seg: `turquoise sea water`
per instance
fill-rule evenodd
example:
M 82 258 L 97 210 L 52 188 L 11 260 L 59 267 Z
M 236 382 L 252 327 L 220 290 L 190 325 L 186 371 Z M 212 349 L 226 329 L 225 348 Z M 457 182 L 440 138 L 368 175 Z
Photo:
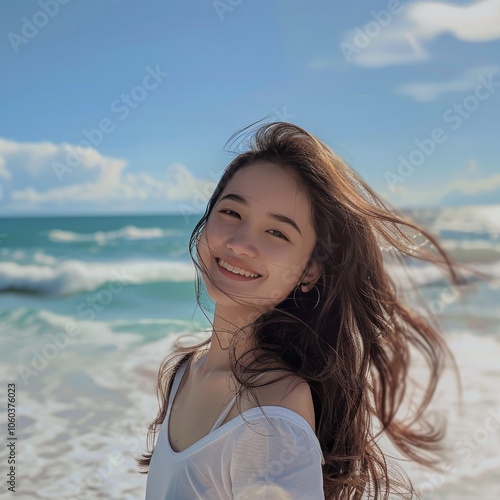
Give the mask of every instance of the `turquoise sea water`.
M 16 382 L 17 442 L 17 498 L 103 498 L 136 499 L 144 497 L 145 477 L 137 473 L 133 457 L 145 448 L 146 427 L 157 412 L 156 381 L 158 367 L 169 351 L 173 339 L 181 333 L 192 333 L 205 338 L 210 324 L 195 303 L 194 268 L 188 252 L 188 241 L 198 216 L 152 216 L 69 217 L 0 219 L 0 317 L 1 373 L 4 384 Z M 461 412 L 453 405 L 457 398 L 450 379 L 444 379 L 435 408 L 444 410 L 450 420 L 447 442 L 451 451 L 446 474 L 429 473 L 411 465 L 404 466 L 425 498 L 500 498 L 500 395 L 497 387 L 500 380 L 500 206 L 418 210 L 409 214 L 439 236 L 445 246 L 458 260 L 469 263 L 497 278 L 489 283 L 476 283 L 465 300 L 459 300 L 429 265 L 416 268 L 414 274 L 431 309 L 438 313 L 447 337 L 461 368 L 464 387 L 464 406 Z M 404 278 L 393 269 L 395 279 L 404 286 Z

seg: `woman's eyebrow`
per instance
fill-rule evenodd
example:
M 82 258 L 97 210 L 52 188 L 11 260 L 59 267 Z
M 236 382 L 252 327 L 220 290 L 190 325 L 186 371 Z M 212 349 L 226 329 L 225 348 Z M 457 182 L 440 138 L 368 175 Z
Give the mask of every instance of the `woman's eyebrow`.
M 278 221 L 289 225 L 292 227 L 302 236 L 302 232 L 298 226 L 293 220 L 286 216 L 281 214 L 272 212 L 268 212 L 267 216 L 274 219 Z M 247 199 L 242 196 L 238 194 L 232 193 L 228 193 L 218 201 L 221 202 L 224 200 L 231 200 L 240 203 L 244 205 L 248 205 Z

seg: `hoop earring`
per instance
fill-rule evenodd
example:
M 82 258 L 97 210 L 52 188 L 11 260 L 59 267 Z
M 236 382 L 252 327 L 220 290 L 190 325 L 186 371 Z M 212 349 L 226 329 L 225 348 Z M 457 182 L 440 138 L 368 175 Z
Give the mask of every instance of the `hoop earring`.
M 296 301 L 295 296 L 296 291 L 301 287 L 306 285 L 309 283 L 301 283 L 294 288 L 293 299 L 296 307 L 299 308 Z M 318 288 L 315 284 L 314 287 L 316 289 L 318 297 L 315 306 L 311 309 L 315 309 L 318 305 L 320 301 L 320 293 Z

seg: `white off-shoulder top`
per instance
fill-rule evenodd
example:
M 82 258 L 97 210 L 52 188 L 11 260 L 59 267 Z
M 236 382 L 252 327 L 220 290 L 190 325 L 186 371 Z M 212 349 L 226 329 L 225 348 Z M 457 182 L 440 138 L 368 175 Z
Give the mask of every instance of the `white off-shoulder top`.
M 192 500 L 197 499 L 210 500 L 251 499 L 324 500 L 322 466 L 325 462 L 319 442 L 308 422 L 301 416 L 290 409 L 278 406 L 266 406 L 251 408 L 240 415 L 220 426 L 236 401 L 236 396 L 231 400 L 207 435 L 183 451 L 177 452 L 171 448 L 168 435 L 168 424 L 174 399 L 187 367 L 187 361 L 179 369 L 174 378 L 165 418 L 159 431 L 149 467 L 146 489 L 146 500 Z

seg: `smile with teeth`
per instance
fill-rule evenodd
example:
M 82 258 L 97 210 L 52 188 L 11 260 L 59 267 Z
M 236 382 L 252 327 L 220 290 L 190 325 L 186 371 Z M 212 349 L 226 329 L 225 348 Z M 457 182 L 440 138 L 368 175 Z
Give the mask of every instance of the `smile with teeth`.
M 249 271 L 246 271 L 237 267 L 234 267 L 222 260 L 223 259 L 217 258 L 219 259 L 216 259 L 218 264 L 222 267 L 235 274 L 237 274 L 248 277 L 256 278 L 260 276 Z

